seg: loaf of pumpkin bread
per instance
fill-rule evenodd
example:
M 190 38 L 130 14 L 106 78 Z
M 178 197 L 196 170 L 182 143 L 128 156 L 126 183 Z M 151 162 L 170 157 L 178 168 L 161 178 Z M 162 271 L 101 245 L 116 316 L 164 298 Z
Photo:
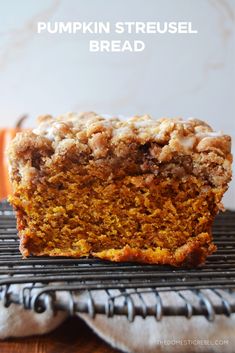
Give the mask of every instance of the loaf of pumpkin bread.
M 214 132 L 208 124 L 196 119 L 164 118 L 156 120 L 148 116 L 135 116 L 129 119 L 105 118 L 94 113 L 74 114 L 70 113 L 56 118 L 49 116 L 39 117 L 39 125 L 35 130 L 19 133 L 11 143 L 8 152 L 11 178 L 13 190 L 10 200 L 16 211 L 22 256 L 37 255 L 81 257 L 90 256 L 113 261 L 134 261 L 146 263 L 195 266 L 204 262 L 207 256 L 216 250 L 212 237 L 211 229 L 214 217 L 222 207 L 221 200 L 231 178 L 231 155 L 230 136 Z

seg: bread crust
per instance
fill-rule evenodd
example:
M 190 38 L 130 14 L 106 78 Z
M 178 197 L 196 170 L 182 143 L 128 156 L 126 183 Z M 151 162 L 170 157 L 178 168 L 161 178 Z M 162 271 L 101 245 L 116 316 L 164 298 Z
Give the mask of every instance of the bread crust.
M 11 143 L 8 150 L 10 173 L 14 191 L 10 199 L 16 210 L 18 228 L 21 242 L 20 249 L 24 256 L 35 255 L 66 256 L 78 257 L 85 256 L 93 256 L 113 261 L 136 261 L 147 263 L 194 266 L 203 262 L 216 248 L 212 241 L 211 228 L 213 220 L 219 209 L 223 209 L 221 200 L 231 178 L 231 137 L 220 132 L 216 134 L 208 124 L 197 119 L 165 118 L 156 120 L 146 115 L 133 117 L 128 119 L 106 118 L 94 113 L 86 113 L 78 114 L 71 113 L 55 118 L 48 115 L 39 117 L 39 125 L 35 130 L 19 133 Z M 69 233 L 76 237 L 71 240 Z M 129 219 L 125 220 L 125 211 Z

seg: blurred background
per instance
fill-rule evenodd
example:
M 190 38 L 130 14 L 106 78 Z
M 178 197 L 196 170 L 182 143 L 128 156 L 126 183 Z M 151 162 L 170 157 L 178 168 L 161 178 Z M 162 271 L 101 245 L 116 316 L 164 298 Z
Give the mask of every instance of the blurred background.
M 26 112 L 29 116 L 25 126 L 34 126 L 36 116 L 47 113 L 56 115 L 70 111 L 95 111 L 99 113 L 130 115 L 147 113 L 155 117 L 168 116 L 196 117 L 207 121 L 214 129 L 223 131 L 235 137 L 235 0 L 72 0 L 43 0 L 39 1 L 23 0 L 0 0 L 0 127 L 13 127 L 18 117 Z M 120 21 L 191 21 L 198 34 L 158 35 L 115 35 L 37 34 L 37 21 L 109 21 L 113 23 Z M 143 39 L 147 48 L 141 53 L 89 53 L 89 39 Z M 225 207 L 235 208 L 235 183 L 233 182 L 224 199 Z

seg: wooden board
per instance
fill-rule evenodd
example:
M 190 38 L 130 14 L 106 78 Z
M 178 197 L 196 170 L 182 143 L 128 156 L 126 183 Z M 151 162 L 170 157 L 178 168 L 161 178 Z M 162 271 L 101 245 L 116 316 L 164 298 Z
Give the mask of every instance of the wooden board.
M 121 351 L 114 349 L 103 341 L 79 318 L 70 318 L 53 332 L 47 335 L 24 338 L 10 339 L 0 342 L 0 352 L 3 353 L 117 353 Z

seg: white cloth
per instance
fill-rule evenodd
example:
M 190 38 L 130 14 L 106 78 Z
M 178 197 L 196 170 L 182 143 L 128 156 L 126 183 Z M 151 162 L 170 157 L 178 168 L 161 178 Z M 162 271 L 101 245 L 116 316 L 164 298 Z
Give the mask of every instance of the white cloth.
M 165 317 L 159 322 L 153 317 L 144 318 L 138 317 L 130 324 L 126 317 L 116 316 L 113 318 L 108 318 L 103 315 L 98 315 L 93 319 L 86 314 L 78 314 L 97 334 L 114 347 L 116 347 L 126 352 L 137 353 L 149 353 L 172 352 L 179 353 L 185 352 L 189 353 L 194 352 L 214 352 L 234 353 L 235 339 L 235 314 L 228 318 L 224 316 L 217 316 L 214 322 L 209 322 L 205 317 L 193 317 L 189 319 L 182 317 Z M 6 309 L 0 301 L 0 338 L 26 336 L 46 333 L 52 330 L 62 323 L 66 318 L 69 315 L 61 312 L 54 314 L 50 309 L 40 315 L 31 310 L 25 310 L 19 305 L 12 304 Z M 173 303 L 177 305 L 177 301 L 173 294 L 162 294 L 165 303 L 169 304 Z M 59 293 L 58 297 L 63 301 L 69 300 L 68 293 Z M 85 292 L 74 298 L 80 300 L 87 300 L 87 295 Z M 97 292 L 93 296 L 97 301 L 102 300 L 102 292 Z M 145 299 L 149 304 L 153 303 L 151 296 L 147 294 Z M 189 294 L 189 300 L 195 301 L 195 298 Z M 216 298 L 212 298 L 214 303 L 216 302 Z

